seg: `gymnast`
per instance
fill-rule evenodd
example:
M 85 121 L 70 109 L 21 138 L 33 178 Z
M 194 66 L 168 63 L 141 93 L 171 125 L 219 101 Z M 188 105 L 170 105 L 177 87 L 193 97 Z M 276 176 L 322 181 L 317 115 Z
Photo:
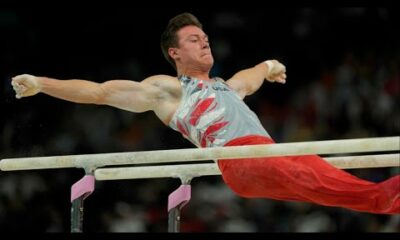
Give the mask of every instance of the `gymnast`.
M 199 148 L 229 146 L 264 144 L 273 144 L 274 140 L 263 127 L 255 113 L 244 103 L 243 99 L 258 90 L 265 81 L 282 84 L 286 83 L 286 67 L 277 60 L 264 61 L 250 68 L 239 71 L 226 81 L 218 77 L 209 77 L 214 61 L 207 34 L 203 30 L 202 25 L 196 17 L 189 13 L 183 13 L 171 18 L 161 37 L 161 49 L 166 59 L 176 70 L 176 76 L 160 75 L 151 76 L 139 82 L 130 80 L 112 80 L 101 83 L 78 79 L 62 80 L 25 74 L 13 77 L 11 82 L 18 99 L 41 93 L 69 101 L 86 104 L 108 105 L 135 113 L 153 111 L 164 124 L 179 132 L 187 139 Z M 237 195 L 248 198 L 266 198 L 278 200 L 307 202 L 327 206 L 344 208 L 356 211 L 383 214 L 400 214 L 400 174 L 379 183 L 364 180 L 331 165 L 317 155 L 293 156 L 268 157 L 253 159 L 217 160 L 224 181 Z

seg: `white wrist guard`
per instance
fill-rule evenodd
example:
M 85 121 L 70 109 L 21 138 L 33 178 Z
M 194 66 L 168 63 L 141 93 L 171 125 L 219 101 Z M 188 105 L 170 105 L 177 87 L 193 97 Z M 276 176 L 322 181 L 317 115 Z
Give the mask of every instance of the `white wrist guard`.
M 272 69 L 274 64 L 273 63 L 271 60 L 266 60 L 268 61 L 263 62 L 267 64 L 268 68 L 268 73 L 270 73 Z

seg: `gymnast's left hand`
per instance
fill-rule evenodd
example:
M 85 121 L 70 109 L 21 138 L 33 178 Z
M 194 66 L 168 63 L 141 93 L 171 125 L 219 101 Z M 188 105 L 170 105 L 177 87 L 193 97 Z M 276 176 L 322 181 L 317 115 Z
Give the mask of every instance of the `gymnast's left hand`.
M 269 60 L 264 62 L 268 65 L 268 70 L 265 79 L 269 81 L 270 82 L 276 82 L 284 84 L 286 81 L 286 76 L 287 78 L 286 72 L 286 68 L 283 64 L 276 60 Z

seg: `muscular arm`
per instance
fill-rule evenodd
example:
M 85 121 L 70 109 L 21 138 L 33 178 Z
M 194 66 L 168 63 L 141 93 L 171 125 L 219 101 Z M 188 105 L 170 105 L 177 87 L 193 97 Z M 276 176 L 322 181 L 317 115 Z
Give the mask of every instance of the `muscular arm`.
M 168 99 L 168 92 L 164 91 L 164 89 L 158 85 L 157 86 L 155 79 L 160 76 L 154 76 L 144 80 L 141 82 L 137 82 L 125 80 L 114 80 L 103 83 L 99 85 L 100 96 L 97 100 L 96 104 L 103 104 L 115 107 L 133 112 L 143 112 L 151 110 L 155 110 L 160 105 L 160 101 Z
M 231 78 L 227 80 L 227 84 L 233 89 L 238 92 L 243 99 L 244 97 L 252 94 L 260 88 L 264 81 L 266 79 L 271 82 L 285 83 L 286 79 L 286 70 L 284 65 L 279 62 L 275 60 L 270 60 L 269 63 L 263 62 L 251 68 L 246 69 L 238 72 Z
M 54 97 L 73 102 L 79 103 L 108 105 L 133 112 L 142 112 L 150 110 L 154 110 L 159 106 L 158 102 L 162 99 L 168 97 L 169 91 L 164 91 L 165 85 L 157 83 L 162 79 L 167 82 L 170 76 L 158 75 L 150 77 L 140 82 L 125 80 L 113 80 L 102 83 L 97 83 L 85 80 L 76 79 L 68 80 L 61 80 L 44 77 L 37 77 L 25 74 L 13 78 L 12 84 L 17 94 L 17 98 L 31 96 L 41 92 Z

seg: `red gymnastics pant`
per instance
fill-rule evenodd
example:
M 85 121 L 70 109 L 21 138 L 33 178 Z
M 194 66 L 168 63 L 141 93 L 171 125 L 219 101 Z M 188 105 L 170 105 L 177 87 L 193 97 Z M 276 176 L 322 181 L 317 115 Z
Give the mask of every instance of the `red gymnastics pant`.
M 271 199 L 308 202 L 327 206 L 340 207 L 354 210 L 364 212 L 384 214 L 400 214 L 400 175 L 395 176 L 385 181 L 378 183 L 363 180 L 331 165 L 317 155 L 303 155 L 299 156 L 265 157 L 261 158 L 226 160 L 218 160 L 218 164 L 225 182 L 234 192 L 243 197 L 252 198 L 267 198 Z M 251 145 L 262 144 L 273 144 L 274 140 L 261 136 L 248 136 L 235 139 L 227 143 L 225 146 Z

